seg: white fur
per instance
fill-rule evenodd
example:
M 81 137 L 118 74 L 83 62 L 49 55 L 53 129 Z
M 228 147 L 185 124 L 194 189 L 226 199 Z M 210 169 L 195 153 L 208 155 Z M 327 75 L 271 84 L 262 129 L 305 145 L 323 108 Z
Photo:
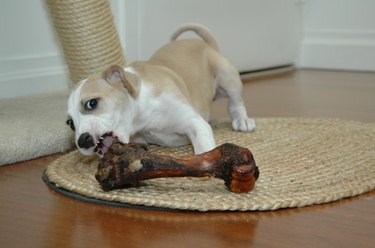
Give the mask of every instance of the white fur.
M 139 93 L 137 99 L 130 98 L 127 107 L 121 112 L 112 112 L 100 115 L 90 114 L 83 114 L 78 110 L 81 103 L 80 95 L 82 87 L 86 82 L 84 79 L 72 93 L 68 101 L 68 114 L 74 121 L 76 129 L 76 144 L 82 133 L 88 132 L 94 139 L 95 144 L 101 135 L 109 131 L 113 131 L 120 141 L 126 143 L 130 141 L 141 143 L 149 143 L 167 146 L 179 146 L 192 143 L 196 154 L 202 153 L 213 149 L 215 145 L 213 134 L 210 125 L 185 101 L 168 92 L 163 93 L 157 96 L 153 93 L 153 89 L 146 82 L 141 82 Z M 91 155 L 94 151 L 94 147 L 87 149 L 79 148 L 77 143 L 77 146 L 82 154 L 87 155 Z M 134 72 L 130 67 L 124 69 L 129 72 Z M 109 102 L 114 105 L 109 98 Z M 173 111 L 170 110 L 173 105 Z
M 124 118 L 124 115 L 129 114 L 133 112 L 130 107 L 132 104 L 129 105 L 129 108 L 126 112 L 128 113 L 123 112 L 123 115 L 113 112 L 100 115 L 90 114 L 83 114 L 79 111 L 81 103 L 80 95 L 82 87 L 86 80 L 80 82 L 78 87 L 73 91 L 68 100 L 68 115 L 74 120 L 74 124 L 76 128 L 75 133 L 75 137 L 76 143 L 78 142 L 79 136 L 83 133 L 88 132 L 94 139 L 94 143 L 98 142 L 100 136 L 107 132 L 116 130 L 116 134 L 122 142 L 127 143 L 129 142 L 130 129 L 131 123 L 127 118 Z M 77 146 L 80 150 L 80 152 L 85 155 L 92 155 L 94 151 L 94 147 L 87 149 L 82 149 L 78 147 L 78 143 Z M 109 101 L 109 103 L 115 104 L 113 102 Z
M 169 92 L 165 92 L 158 96 L 154 95 L 151 87 L 147 86 L 150 84 L 142 83 L 139 97 L 136 103 L 136 116 L 134 120 L 132 135 L 140 133 L 133 141 L 148 143 L 152 143 L 167 146 L 179 146 L 187 144 L 191 142 L 193 145 L 196 153 L 201 153 L 213 149 L 215 144 L 211 128 L 207 122 L 186 102 Z M 170 110 L 173 105 L 173 111 Z

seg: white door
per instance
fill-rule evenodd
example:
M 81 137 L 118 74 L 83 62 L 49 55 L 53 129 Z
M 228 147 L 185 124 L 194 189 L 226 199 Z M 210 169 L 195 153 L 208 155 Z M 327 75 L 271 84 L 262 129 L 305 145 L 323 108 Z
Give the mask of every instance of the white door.
M 299 33 L 301 21 L 300 16 L 300 5 L 294 0 L 190 0 L 183 1 L 169 0 L 159 0 L 155 1 L 145 0 L 128 0 L 124 2 L 118 1 L 112 1 L 112 5 L 121 38 L 124 43 L 126 56 L 129 62 L 134 60 L 147 59 L 154 51 L 167 42 L 171 34 L 179 25 L 189 22 L 196 22 L 208 26 L 216 36 L 221 50 L 237 67 L 241 71 L 248 71 L 284 65 L 292 64 L 296 62 L 300 38 Z M 125 10 L 125 19 L 122 13 Z

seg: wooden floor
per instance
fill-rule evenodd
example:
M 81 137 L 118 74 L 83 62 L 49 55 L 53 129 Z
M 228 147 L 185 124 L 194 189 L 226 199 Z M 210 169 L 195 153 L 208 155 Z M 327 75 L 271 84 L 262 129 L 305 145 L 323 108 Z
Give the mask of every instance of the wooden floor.
M 356 247 L 375 247 L 375 205 L 374 192 L 328 204 L 302 208 L 263 212 L 227 213 L 191 213 L 150 211 L 101 206 L 70 199 L 49 189 L 40 178 L 47 163 L 62 155 L 60 154 L 8 166 L 0 167 L 0 247 L 181 247 Z M 318 71 L 298 71 L 277 77 L 247 82 L 245 86 L 245 99 L 249 112 L 256 117 L 281 116 L 331 117 L 369 122 L 375 122 L 375 74 L 365 73 Z M 220 100 L 213 105 L 212 118 L 218 118 L 226 115 L 225 101 Z

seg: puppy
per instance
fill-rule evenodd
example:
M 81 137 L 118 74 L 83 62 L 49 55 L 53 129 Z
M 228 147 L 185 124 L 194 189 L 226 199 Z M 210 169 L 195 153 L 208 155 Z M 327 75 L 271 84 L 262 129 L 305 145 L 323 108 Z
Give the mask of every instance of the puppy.
M 134 62 L 124 68 L 117 65 L 111 65 L 102 72 L 93 75 L 79 82 L 73 90 L 68 100 L 68 118 L 67 123 L 75 132 L 75 138 L 76 144 L 82 154 L 90 155 L 96 152 L 100 155 L 104 154 L 115 138 L 124 143 L 133 142 L 155 144 L 163 146 L 181 146 L 189 143 L 193 145 L 195 155 L 214 149 L 215 145 L 212 129 L 208 122 L 210 114 L 210 106 L 213 100 L 223 96 L 228 97 L 228 110 L 232 120 L 232 126 L 234 130 L 248 132 L 254 130 L 255 126 L 254 120 L 248 117 L 242 97 L 242 84 L 238 72 L 228 59 L 219 53 L 217 42 L 210 31 L 204 26 L 197 24 L 189 24 L 179 28 L 172 34 L 170 42 L 161 48 L 147 61 Z M 193 31 L 202 39 L 176 39 L 185 31 Z

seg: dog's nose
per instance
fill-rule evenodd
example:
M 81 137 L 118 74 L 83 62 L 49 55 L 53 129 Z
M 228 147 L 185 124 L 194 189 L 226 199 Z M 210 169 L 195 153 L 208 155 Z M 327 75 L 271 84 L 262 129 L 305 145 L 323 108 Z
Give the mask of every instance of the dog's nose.
M 80 148 L 84 148 L 87 149 L 94 146 L 94 142 L 93 138 L 90 134 L 86 132 L 86 133 L 81 134 L 78 140 L 78 145 Z

